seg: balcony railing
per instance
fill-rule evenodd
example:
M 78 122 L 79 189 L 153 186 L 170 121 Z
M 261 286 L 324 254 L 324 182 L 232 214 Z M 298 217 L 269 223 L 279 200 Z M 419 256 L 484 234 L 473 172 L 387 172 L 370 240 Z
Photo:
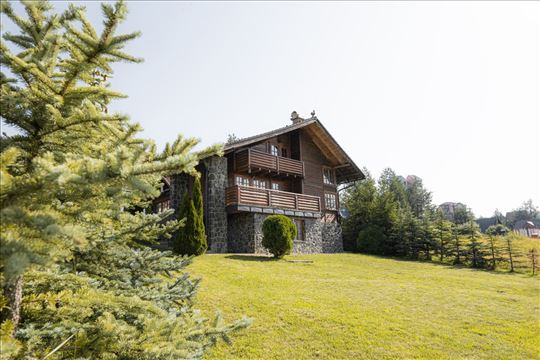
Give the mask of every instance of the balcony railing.
M 251 205 L 256 206 L 280 208 L 304 211 L 321 212 L 320 198 L 316 196 L 267 189 L 263 189 L 251 187 L 239 186 L 235 185 L 227 188 L 226 195 L 226 201 L 227 205 Z
M 245 171 L 249 172 L 263 170 L 270 171 L 279 174 L 304 177 L 304 165 L 303 161 L 272 155 L 262 151 L 249 148 L 240 151 L 236 153 L 235 163 L 236 171 Z

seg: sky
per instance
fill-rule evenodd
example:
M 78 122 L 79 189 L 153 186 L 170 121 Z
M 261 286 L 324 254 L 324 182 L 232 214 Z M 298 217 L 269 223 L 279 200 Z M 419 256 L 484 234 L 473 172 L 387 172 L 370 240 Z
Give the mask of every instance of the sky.
M 115 64 L 111 87 L 130 96 L 111 105 L 111 110 L 125 113 L 144 127 L 142 137 L 154 139 L 160 147 L 180 133 L 201 138 L 201 146 L 225 141 L 229 133 L 245 137 L 288 125 L 293 109 L 306 118 L 313 109 L 320 120 L 355 162 L 376 177 L 387 167 L 404 176 L 413 174 L 422 178 L 437 204 L 448 201 L 465 203 L 479 216 L 491 216 L 496 208 L 504 213 L 518 207 L 528 198 L 540 206 L 540 2 L 382 2 L 128 2 L 129 15 L 119 32 L 142 31 L 142 36 L 125 48 L 131 54 L 145 59 L 142 64 Z M 95 23 L 102 21 L 98 2 L 79 2 L 87 7 L 89 18 Z M 3 20 L 3 31 L 13 31 L 13 25 Z M 67 3 L 54 3 L 59 10 L 65 8 Z

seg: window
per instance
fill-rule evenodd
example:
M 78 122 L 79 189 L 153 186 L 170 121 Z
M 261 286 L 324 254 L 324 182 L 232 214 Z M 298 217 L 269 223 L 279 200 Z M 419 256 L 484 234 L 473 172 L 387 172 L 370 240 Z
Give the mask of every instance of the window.
M 236 176 L 235 181 L 236 181 L 236 185 L 243 186 L 249 186 L 249 179 L 245 177 L 241 176 Z
M 330 168 L 323 168 L 323 178 L 324 184 L 329 185 L 335 185 L 335 182 L 333 170 Z
M 337 208 L 336 194 L 330 193 L 325 193 L 325 208 L 328 209 L 332 210 L 336 210 Z
M 279 151 L 278 147 L 272 144 L 270 146 L 270 151 L 271 155 L 275 156 L 279 156 Z
M 156 204 L 156 209 L 158 213 L 160 213 L 169 209 L 170 209 L 170 200 L 166 200 L 161 202 L 160 202 Z
M 295 240 L 299 240 L 301 241 L 305 239 L 304 237 L 305 232 L 304 225 L 305 227 L 304 220 L 298 219 L 294 219 L 293 221 L 296 226 L 297 231 L 297 235 Z
M 287 157 L 287 150 L 286 148 L 282 148 L 282 155 L 280 156 L 284 157 Z
M 273 182 L 272 185 L 272 189 L 275 190 L 281 190 L 281 187 L 279 183 Z
M 254 179 L 253 182 L 253 186 L 257 188 L 265 189 L 268 188 L 267 182 L 266 180 Z

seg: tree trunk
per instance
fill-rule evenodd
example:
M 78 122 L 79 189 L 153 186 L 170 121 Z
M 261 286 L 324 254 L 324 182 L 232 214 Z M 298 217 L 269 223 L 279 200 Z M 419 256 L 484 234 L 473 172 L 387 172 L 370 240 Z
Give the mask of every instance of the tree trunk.
M 514 272 L 513 256 L 512 253 L 512 244 L 510 238 L 507 238 L 507 248 L 509 256 L 510 268 L 511 266 L 510 272 Z
M 494 238 L 491 236 L 489 237 L 490 241 L 491 248 L 492 264 L 492 270 L 495 270 L 496 268 L 495 248 L 494 243 Z
M 10 281 L 7 285 L 4 290 L 4 295 L 7 299 L 8 303 L 8 307 L 3 310 L 1 316 L 1 322 L 7 320 L 11 320 L 13 327 L 13 331 L 10 335 L 14 334 L 20 321 L 20 314 L 22 298 L 23 278 L 21 274 Z

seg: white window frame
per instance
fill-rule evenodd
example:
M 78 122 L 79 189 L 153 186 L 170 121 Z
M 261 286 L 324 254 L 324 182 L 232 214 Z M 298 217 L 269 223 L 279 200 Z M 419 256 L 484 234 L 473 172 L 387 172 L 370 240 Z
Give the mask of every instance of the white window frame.
M 337 210 L 337 195 L 338 194 L 334 193 L 325 192 L 324 195 L 325 205 L 325 209 L 332 210 Z M 329 203 L 333 202 L 333 207 L 331 207 L 330 208 Z

